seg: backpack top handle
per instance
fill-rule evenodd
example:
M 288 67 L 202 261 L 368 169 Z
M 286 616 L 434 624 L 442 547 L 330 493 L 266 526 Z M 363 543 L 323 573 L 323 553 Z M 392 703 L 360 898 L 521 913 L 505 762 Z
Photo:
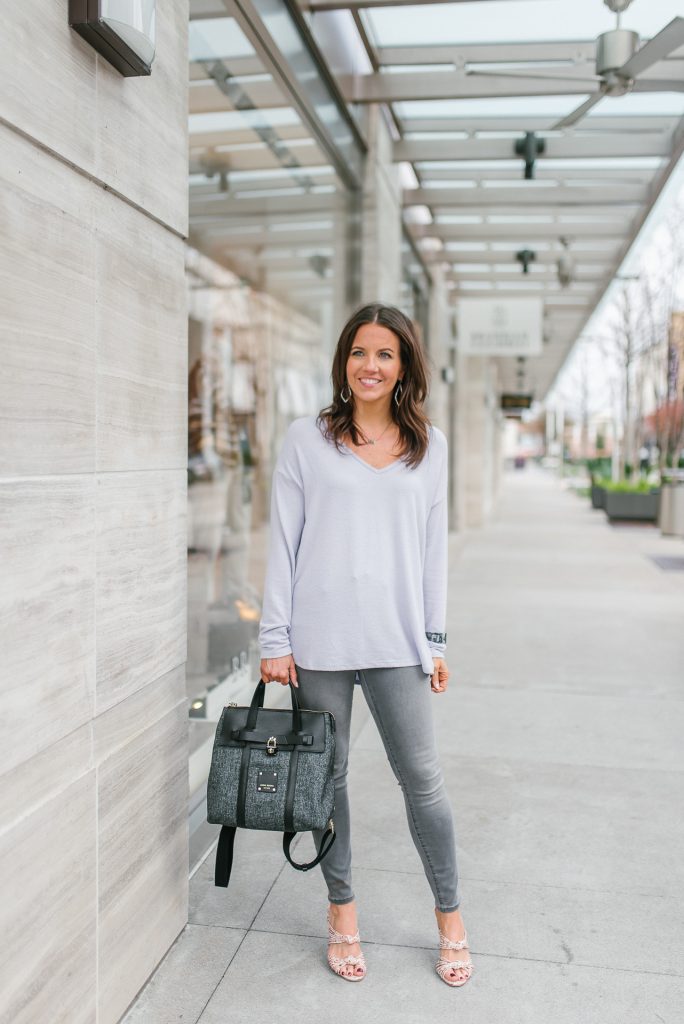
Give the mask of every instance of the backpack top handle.
M 258 683 L 251 701 L 246 724 L 246 729 L 250 731 L 254 730 L 256 726 L 259 707 L 263 709 L 266 684 L 262 679 Z M 302 725 L 301 712 L 295 687 L 289 681 L 292 709 L 292 722 L 291 731 L 294 733 L 302 733 Z

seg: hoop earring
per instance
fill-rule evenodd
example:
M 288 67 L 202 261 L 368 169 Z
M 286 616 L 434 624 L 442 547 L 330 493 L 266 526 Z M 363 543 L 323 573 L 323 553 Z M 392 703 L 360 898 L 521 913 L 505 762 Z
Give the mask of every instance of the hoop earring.
M 402 382 L 401 379 L 398 383 L 394 393 L 394 400 L 398 407 L 403 396 L 403 389 Z
M 352 393 L 351 389 L 347 381 L 340 392 L 340 398 L 345 404 L 348 403 L 351 397 Z M 346 398 L 343 393 L 344 387 L 348 387 L 348 394 Z

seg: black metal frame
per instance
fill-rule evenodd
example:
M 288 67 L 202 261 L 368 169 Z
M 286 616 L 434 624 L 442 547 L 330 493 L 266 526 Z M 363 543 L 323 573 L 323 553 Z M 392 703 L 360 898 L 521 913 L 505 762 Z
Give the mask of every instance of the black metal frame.
M 69 25 L 125 77 L 149 76 L 151 72 L 151 65 L 142 60 L 138 54 L 102 20 L 102 9 L 101 0 L 69 0 Z

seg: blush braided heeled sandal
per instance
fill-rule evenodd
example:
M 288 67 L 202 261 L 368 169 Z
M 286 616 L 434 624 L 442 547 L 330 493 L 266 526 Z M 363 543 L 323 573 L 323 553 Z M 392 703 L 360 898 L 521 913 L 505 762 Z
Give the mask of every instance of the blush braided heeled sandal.
M 472 973 L 473 965 L 471 959 L 463 960 L 450 960 L 441 955 L 436 965 L 436 970 L 441 979 L 448 985 L 452 987 L 459 987 L 467 982 Z M 455 941 L 448 939 L 439 929 L 439 944 L 440 950 L 461 950 L 468 946 L 467 934 L 464 930 L 463 940 Z M 450 971 L 461 969 L 467 972 L 463 977 L 452 978 L 448 976 Z
M 362 980 L 366 973 L 366 966 L 363 953 L 341 957 L 333 955 L 330 951 L 330 944 L 337 943 L 353 944 L 360 941 L 358 928 L 354 935 L 342 935 L 333 928 L 330 918 L 330 913 L 328 909 L 328 949 L 327 958 L 329 966 L 334 973 L 345 980 L 353 982 Z M 347 965 L 351 965 L 355 972 L 351 974 L 343 973 Z M 356 973 L 359 968 L 363 969 L 361 973 Z

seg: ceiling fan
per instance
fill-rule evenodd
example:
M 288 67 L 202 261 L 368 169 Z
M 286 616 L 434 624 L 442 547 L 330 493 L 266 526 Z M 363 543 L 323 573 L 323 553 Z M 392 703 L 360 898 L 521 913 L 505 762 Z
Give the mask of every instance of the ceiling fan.
M 568 115 L 552 126 L 553 130 L 571 126 L 578 121 L 605 96 L 620 96 L 630 92 L 684 92 L 684 77 L 668 79 L 657 78 L 649 79 L 637 77 L 684 45 L 684 17 L 677 16 L 648 42 L 639 48 L 639 37 L 636 32 L 619 27 L 621 15 L 633 0 L 604 0 L 605 4 L 617 15 L 617 27 L 600 35 L 596 42 L 596 75 L 585 79 L 576 75 L 546 74 L 519 72 L 501 72 L 473 71 L 469 74 L 503 77 L 539 78 L 550 81 L 570 81 L 587 85 L 587 92 L 593 93 L 588 99 Z

